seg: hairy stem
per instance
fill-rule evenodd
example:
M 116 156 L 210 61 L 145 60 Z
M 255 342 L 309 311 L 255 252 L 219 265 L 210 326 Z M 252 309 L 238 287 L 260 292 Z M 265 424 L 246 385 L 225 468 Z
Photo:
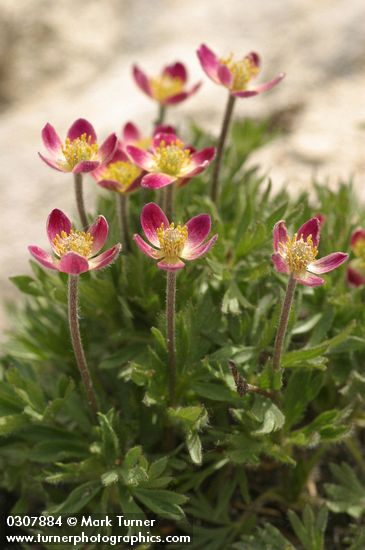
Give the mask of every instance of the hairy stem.
M 88 402 L 95 417 L 98 410 L 94 389 L 89 370 L 87 364 L 81 339 L 78 318 L 78 275 L 69 275 L 68 284 L 68 313 L 70 333 L 74 352 L 76 360 L 84 387 L 86 391 Z
M 85 209 L 83 193 L 83 189 L 82 174 L 77 172 L 74 176 L 74 185 L 76 202 L 79 215 L 83 231 L 86 230 L 88 226 L 88 221 Z
M 287 329 L 288 321 L 290 313 L 294 295 L 296 287 L 296 281 L 292 275 L 290 275 L 286 291 L 285 297 L 283 302 L 278 326 L 276 336 L 274 347 L 273 362 L 273 369 L 274 373 L 280 371 L 282 351 L 286 333 Z
M 167 274 L 166 299 L 166 329 L 167 343 L 168 359 L 169 393 L 169 402 L 170 406 L 174 406 L 175 402 L 176 367 L 175 348 L 175 307 L 176 285 L 176 272 L 172 271 L 168 271 Z
M 166 106 L 161 104 L 159 104 L 158 116 L 155 122 L 155 126 L 164 124 L 166 113 Z
M 164 210 L 167 217 L 170 222 L 173 216 L 174 206 L 174 183 L 171 184 L 165 187 L 164 192 L 165 190 L 164 199 Z
M 128 251 L 131 247 L 129 232 L 129 221 L 128 202 L 128 198 L 125 194 L 117 193 L 117 203 L 118 219 L 120 228 L 121 240 L 124 250 Z
M 224 116 L 219 140 L 216 155 L 213 171 L 211 191 L 211 199 L 216 205 L 218 200 L 219 194 L 219 177 L 224 148 L 225 143 L 232 115 L 236 97 L 230 94 L 229 94 Z

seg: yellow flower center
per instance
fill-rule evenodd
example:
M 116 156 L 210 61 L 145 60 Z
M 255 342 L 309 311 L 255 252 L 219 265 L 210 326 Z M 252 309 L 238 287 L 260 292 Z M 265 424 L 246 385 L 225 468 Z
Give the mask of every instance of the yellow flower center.
M 176 228 L 173 222 L 166 229 L 163 222 L 159 229 L 157 229 L 157 234 L 159 241 L 161 250 L 165 259 L 172 262 L 177 261 L 183 249 L 188 236 L 188 229 L 186 225 L 183 226 L 178 224 Z
M 64 231 L 61 232 L 61 235 L 57 234 L 53 240 L 54 247 L 57 254 L 61 257 L 69 252 L 75 252 L 85 257 L 89 257 L 91 253 L 93 241 L 93 236 L 89 233 L 84 232 L 71 229 L 70 233 L 68 234 Z
M 229 57 L 220 59 L 220 63 L 228 67 L 232 74 L 233 78 L 231 89 L 235 91 L 244 90 L 249 82 L 259 71 L 259 67 L 256 66 L 251 59 L 246 57 L 235 62 L 233 54 L 230 54 Z
M 79 162 L 84 161 L 95 160 L 97 156 L 98 148 L 97 143 L 91 143 L 92 137 L 84 133 L 79 137 L 72 141 L 67 137 L 65 143 L 62 147 L 62 151 L 64 156 L 66 160 L 67 166 L 72 170 Z
M 190 150 L 184 149 L 184 145 L 180 140 L 176 140 L 173 144 L 166 145 L 166 141 L 162 140 L 155 152 L 155 158 L 156 170 L 160 171 L 163 173 L 174 176 L 179 176 L 189 164 L 191 155 Z
M 126 192 L 131 185 L 141 173 L 142 171 L 140 168 L 131 163 L 127 161 L 117 161 L 108 165 L 108 166 L 103 173 L 103 178 L 106 179 L 117 181 L 119 185 L 118 191 L 122 193 Z
M 360 259 L 363 264 L 365 265 L 365 238 L 361 238 L 356 241 L 356 242 L 353 248 L 353 251 L 356 257 Z
M 298 276 L 304 274 L 309 264 L 314 261 L 318 253 L 318 249 L 313 244 L 312 235 L 309 235 L 305 242 L 302 236 L 298 241 L 297 238 L 297 233 L 291 238 L 288 236 L 286 243 L 280 243 L 280 253 L 287 263 L 291 272 Z
M 169 97 L 177 94 L 183 91 L 184 86 L 184 82 L 180 78 L 176 77 L 171 77 L 169 74 L 165 74 L 155 78 L 150 79 L 150 84 L 152 91 L 152 96 L 159 101 L 163 101 Z

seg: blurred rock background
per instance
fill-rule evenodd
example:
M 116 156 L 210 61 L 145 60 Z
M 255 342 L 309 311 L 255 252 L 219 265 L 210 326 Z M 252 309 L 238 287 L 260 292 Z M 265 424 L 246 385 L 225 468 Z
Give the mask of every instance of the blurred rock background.
M 83 116 L 93 122 L 101 138 L 119 129 L 126 120 L 132 120 L 148 130 L 155 115 L 155 105 L 136 88 L 131 78 L 131 63 L 138 62 L 150 75 L 168 61 L 182 60 L 188 64 L 192 81 L 200 79 L 205 83 L 196 96 L 170 111 L 169 122 L 179 122 L 188 117 L 213 131 L 217 131 L 225 101 L 224 90 L 210 82 L 201 70 L 194 51 L 204 41 L 220 54 L 242 54 L 255 49 L 262 55 L 264 65 L 261 78 L 271 78 L 281 71 L 288 73 L 285 80 L 270 93 L 237 102 L 236 115 L 262 116 L 289 113 L 291 120 L 290 132 L 258 153 L 251 163 L 261 162 L 276 185 L 287 185 L 295 191 L 308 185 L 314 175 L 333 185 L 342 177 L 355 176 L 355 183 L 363 193 L 365 186 L 365 4 L 363 0 L 230 0 L 153 0 L 58 0 L 0 0 L 0 274 L 2 299 L 16 299 L 17 293 L 7 281 L 8 276 L 28 271 L 27 243 L 46 245 L 44 226 L 49 211 L 56 206 L 70 213 L 74 211 L 71 178 L 47 168 L 38 158 L 37 151 L 42 149 L 40 130 L 47 121 L 52 122 L 63 137 L 73 119 Z M 91 206 L 95 195 L 95 184 L 90 180 L 86 203 Z M 0 327 L 7 326 L 2 313 Z

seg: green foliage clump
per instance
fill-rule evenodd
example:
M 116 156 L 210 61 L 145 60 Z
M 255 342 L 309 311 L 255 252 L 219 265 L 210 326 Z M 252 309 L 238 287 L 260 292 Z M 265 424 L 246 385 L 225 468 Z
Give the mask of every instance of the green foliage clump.
M 347 288 L 344 267 L 332 272 L 323 288 L 298 287 L 282 360 L 283 373 L 275 400 L 269 397 L 273 345 L 286 279 L 273 270 L 270 257 L 273 224 L 282 218 L 293 229 L 318 212 L 325 216 L 319 255 L 347 249 L 352 229 L 365 220 L 365 214 L 349 183 L 340 183 L 336 192 L 314 181 L 311 193 L 303 192 L 298 196 L 289 189 L 274 190 L 258 168 L 246 169 L 245 162 L 250 153 L 269 139 L 266 123 L 236 122 L 222 169 L 222 187 L 219 213 L 207 196 L 209 173 L 201 174 L 180 191 L 175 219 L 183 221 L 204 211 L 210 213 L 219 239 L 207 258 L 189 264 L 177 277 L 176 355 L 177 359 L 176 407 L 169 407 L 164 304 L 165 275 L 135 247 L 102 272 L 84 274 L 80 281 L 80 324 L 85 349 L 101 408 L 96 424 L 91 417 L 75 363 L 67 326 L 67 276 L 47 271 L 31 262 L 33 274 L 11 279 L 26 298 L 21 309 L 13 306 L 14 328 L 2 354 L 0 376 L 0 486 L 14 499 L 10 512 L 66 514 L 85 512 L 146 515 L 167 521 L 171 531 L 193 533 L 192 549 L 217 550 L 363 549 L 365 500 L 365 459 L 361 447 L 364 426 L 365 292 Z M 97 213 L 104 214 L 110 223 L 110 245 L 119 240 L 114 201 L 106 193 L 99 198 Z M 241 376 L 265 392 L 238 396 L 227 361 L 234 360 Z M 149 191 L 131 196 L 131 233 L 138 231 L 141 206 L 154 196 Z M 198 147 L 210 140 L 199 128 L 193 128 L 194 145 Z

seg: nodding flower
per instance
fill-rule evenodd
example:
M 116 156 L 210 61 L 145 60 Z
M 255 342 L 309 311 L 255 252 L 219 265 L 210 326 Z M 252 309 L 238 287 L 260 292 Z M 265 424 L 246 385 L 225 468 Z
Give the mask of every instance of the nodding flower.
M 295 280 L 299 283 L 308 286 L 318 286 L 323 285 L 325 281 L 316 275 L 329 272 L 337 268 L 347 260 L 348 254 L 341 252 L 335 252 L 317 260 L 320 232 L 320 221 L 317 217 L 313 217 L 302 225 L 296 233 L 292 237 L 288 235 L 286 226 L 283 219 L 275 224 L 273 234 L 273 244 L 274 252 L 272 259 L 276 271 L 281 273 L 292 274 Z
M 50 214 L 47 221 L 47 233 L 54 256 L 37 246 L 29 246 L 28 249 L 32 256 L 44 267 L 73 275 L 77 275 L 92 270 L 100 269 L 112 263 L 120 253 L 121 247 L 119 243 L 101 254 L 97 255 L 104 245 L 108 236 L 108 224 L 104 216 L 98 216 L 92 225 L 85 231 L 79 231 L 72 228 L 71 222 L 67 216 L 59 209 L 54 209 Z
M 365 285 L 365 229 L 361 228 L 357 228 L 351 235 L 350 244 L 353 253 L 355 257 L 350 261 L 347 270 L 347 281 L 350 286 L 354 286 L 359 287 Z
M 185 265 L 182 260 L 195 260 L 208 252 L 217 240 L 218 234 L 205 241 L 211 229 L 211 220 L 209 214 L 201 214 L 192 218 L 185 224 L 178 224 L 170 223 L 163 211 L 156 203 L 149 203 L 143 207 L 141 215 L 141 223 L 144 233 L 151 245 L 145 242 L 138 234 L 134 235 L 134 240 L 143 253 L 152 258 L 158 261 L 157 266 L 161 269 L 168 271 L 174 271 L 182 269 Z

